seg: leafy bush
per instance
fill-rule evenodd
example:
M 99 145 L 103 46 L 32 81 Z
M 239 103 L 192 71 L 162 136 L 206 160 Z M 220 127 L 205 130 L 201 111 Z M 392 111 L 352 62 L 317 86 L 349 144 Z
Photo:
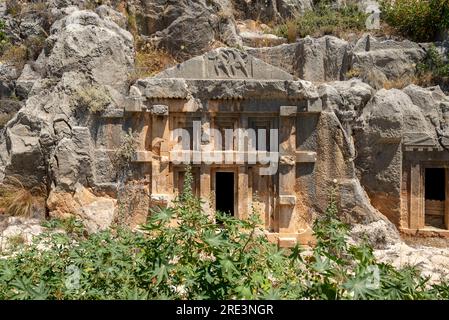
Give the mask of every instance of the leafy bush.
M 186 175 L 184 190 L 171 208 L 156 209 L 139 233 L 121 229 L 101 232 L 76 241 L 66 234 L 53 232 L 42 236 L 30 247 L 0 260 L 0 299 L 242 299 L 425 299 L 430 298 L 445 299 L 449 298 L 449 286 L 445 283 L 430 286 L 415 268 L 409 267 L 398 270 L 387 264 L 377 263 L 374 258 L 371 247 L 366 244 L 349 245 L 347 241 L 348 226 L 339 221 L 333 193 L 327 211 L 313 226 L 317 244 L 309 253 L 296 247 L 288 251 L 280 250 L 266 239 L 255 213 L 246 221 L 220 215 L 221 225 L 216 224 L 211 216 L 202 211 L 202 202 L 193 196 L 191 186 L 192 176 L 189 170 Z
M 42 226 L 47 228 L 54 229 L 58 229 L 62 230 L 68 234 L 69 236 L 77 238 L 83 236 L 85 233 L 84 225 L 83 225 L 82 221 L 78 220 L 74 217 L 70 217 L 68 218 L 61 219 L 55 218 L 47 221 L 47 220 L 42 222 Z
M 312 10 L 306 11 L 304 14 L 287 21 L 276 29 L 277 34 L 286 38 L 291 42 L 295 41 L 297 37 L 330 35 L 340 36 L 344 33 L 349 32 L 360 31 L 365 29 L 365 23 L 367 15 L 360 11 L 356 5 L 352 4 L 336 9 L 325 3 L 320 3 Z
M 381 0 L 381 6 L 382 18 L 390 25 L 398 30 L 405 35 L 417 41 L 429 41 L 434 40 L 438 32 L 449 28 L 449 0 L 444 0 Z
M 449 90 L 449 52 L 446 57 L 438 51 L 436 47 L 432 44 L 428 49 L 426 53 L 426 56 L 423 62 L 417 65 L 417 76 L 419 80 L 419 84 L 426 86 L 433 85 L 440 85 L 443 90 Z

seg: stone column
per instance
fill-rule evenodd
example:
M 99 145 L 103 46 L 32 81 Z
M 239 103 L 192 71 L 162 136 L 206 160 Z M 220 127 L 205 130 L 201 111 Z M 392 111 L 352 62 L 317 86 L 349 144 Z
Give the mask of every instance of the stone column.
M 210 215 L 214 212 L 213 208 L 211 208 L 211 204 L 210 200 L 211 194 L 211 170 L 210 166 L 205 164 L 201 164 L 200 175 L 200 197 L 203 201 L 203 208 L 204 212 Z
M 279 151 L 280 155 L 279 172 L 279 234 L 294 233 L 293 221 L 296 203 L 295 187 L 296 179 L 296 118 L 297 106 L 280 106 L 279 133 L 279 140 L 280 144 Z
M 242 219 L 246 219 L 248 216 L 248 196 L 249 198 L 248 189 L 248 171 L 246 166 L 238 166 L 238 175 L 237 179 L 238 183 L 237 198 L 237 206 L 238 204 L 237 213 L 237 218 Z
M 410 171 L 410 197 L 409 220 L 409 227 L 412 229 L 418 229 L 424 227 L 424 207 L 422 201 L 423 197 L 421 169 L 419 163 L 417 162 L 411 164 Z
M 249 216 L 252 195 L 251 192 L 252 192 L 249 188 L 249 180 L 248 167 L 247 163 L 237 163 L 238 167 L 237 182 L 238 180 L 238 189 L 237 202 L 238 206 L 237 210 L 238 218 L 245 219 Z M 245 153 L 245 149 L 239 150 L 240 147 L 244 146 L 244 141 L 243 132 L 238 132 L 234 146 L 234 151 L 241 155 Z M 242 129 L 248 129 L 248 115 L 241 115 L 239 119 L 238 127 Z M 235 159 L 236 161 L 240 157 L 236 155 Z
M 152 197 L 157 203 L 166 204 L 171 200 L 173 185 L 173 175 L 170 169 L 169 156 L 169 150 L 170 136 L 168 110 L 168 106 L 153 106 L 151 111 L 152 115 L 152 119 L 151 134 L 152 138 L 151 145 L 153 154 L 152 159 Z

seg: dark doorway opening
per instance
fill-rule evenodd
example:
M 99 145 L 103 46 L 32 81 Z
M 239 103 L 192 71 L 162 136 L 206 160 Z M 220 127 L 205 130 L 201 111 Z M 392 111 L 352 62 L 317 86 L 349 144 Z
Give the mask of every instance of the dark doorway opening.
M 215 194 L 216 210 L 229 215 L 234 216 L 234 172 L 216 172 L 215 181 Z
M 445 206 L 446 194 L 446 176 L 444 168 L 426 168 L 425 171 L 425 225 L 431 227 L 440 228 L 444 228 L 445 224 L 444 223 Z

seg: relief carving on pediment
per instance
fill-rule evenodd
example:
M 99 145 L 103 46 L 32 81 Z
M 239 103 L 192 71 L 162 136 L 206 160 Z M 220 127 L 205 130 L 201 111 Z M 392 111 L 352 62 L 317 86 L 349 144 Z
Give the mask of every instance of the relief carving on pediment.
M 221 78 L 225 77 L 230 78 L 252 78 L 252 69 L 251 60 L 248 54 L 235 50 L 225 50 L 219 50 L 216 54 L 209 57 L 208 69 L 208 73 L 210 77 L 214 77 Z

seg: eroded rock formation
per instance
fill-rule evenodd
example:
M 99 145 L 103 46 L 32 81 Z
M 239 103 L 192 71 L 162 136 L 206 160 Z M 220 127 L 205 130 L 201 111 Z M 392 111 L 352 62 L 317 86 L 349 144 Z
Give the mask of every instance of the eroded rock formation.
M 97 14 L 72 8 L 68 14 L 52 26 L 50 36 L 46 39 L 45 47 L 36 62 L 40 67 L 40 73 L 36 74 L 29 89 L 28 97 L 23 108 L 9 122 L 2 133 L 1 146 L 2 176 L 7 178 L 17 176 L 26 188 L 43 185 L 49 193 L 62 191 L 69 192 L 75 191 L 77 183 L 90 187 L 94 178 L 93 167 L 96 161 L 93 155 L 94 146 L 92 138 L 100 120 L 90 104 L 81 102 L 86 95 L 95 100 L 104 91 L 109 98 L 104 108 L 122 104 L 127 92 L 128 77 L 133 67 L 133 43 L 131 34 L 109 21 L 101 19 Z

